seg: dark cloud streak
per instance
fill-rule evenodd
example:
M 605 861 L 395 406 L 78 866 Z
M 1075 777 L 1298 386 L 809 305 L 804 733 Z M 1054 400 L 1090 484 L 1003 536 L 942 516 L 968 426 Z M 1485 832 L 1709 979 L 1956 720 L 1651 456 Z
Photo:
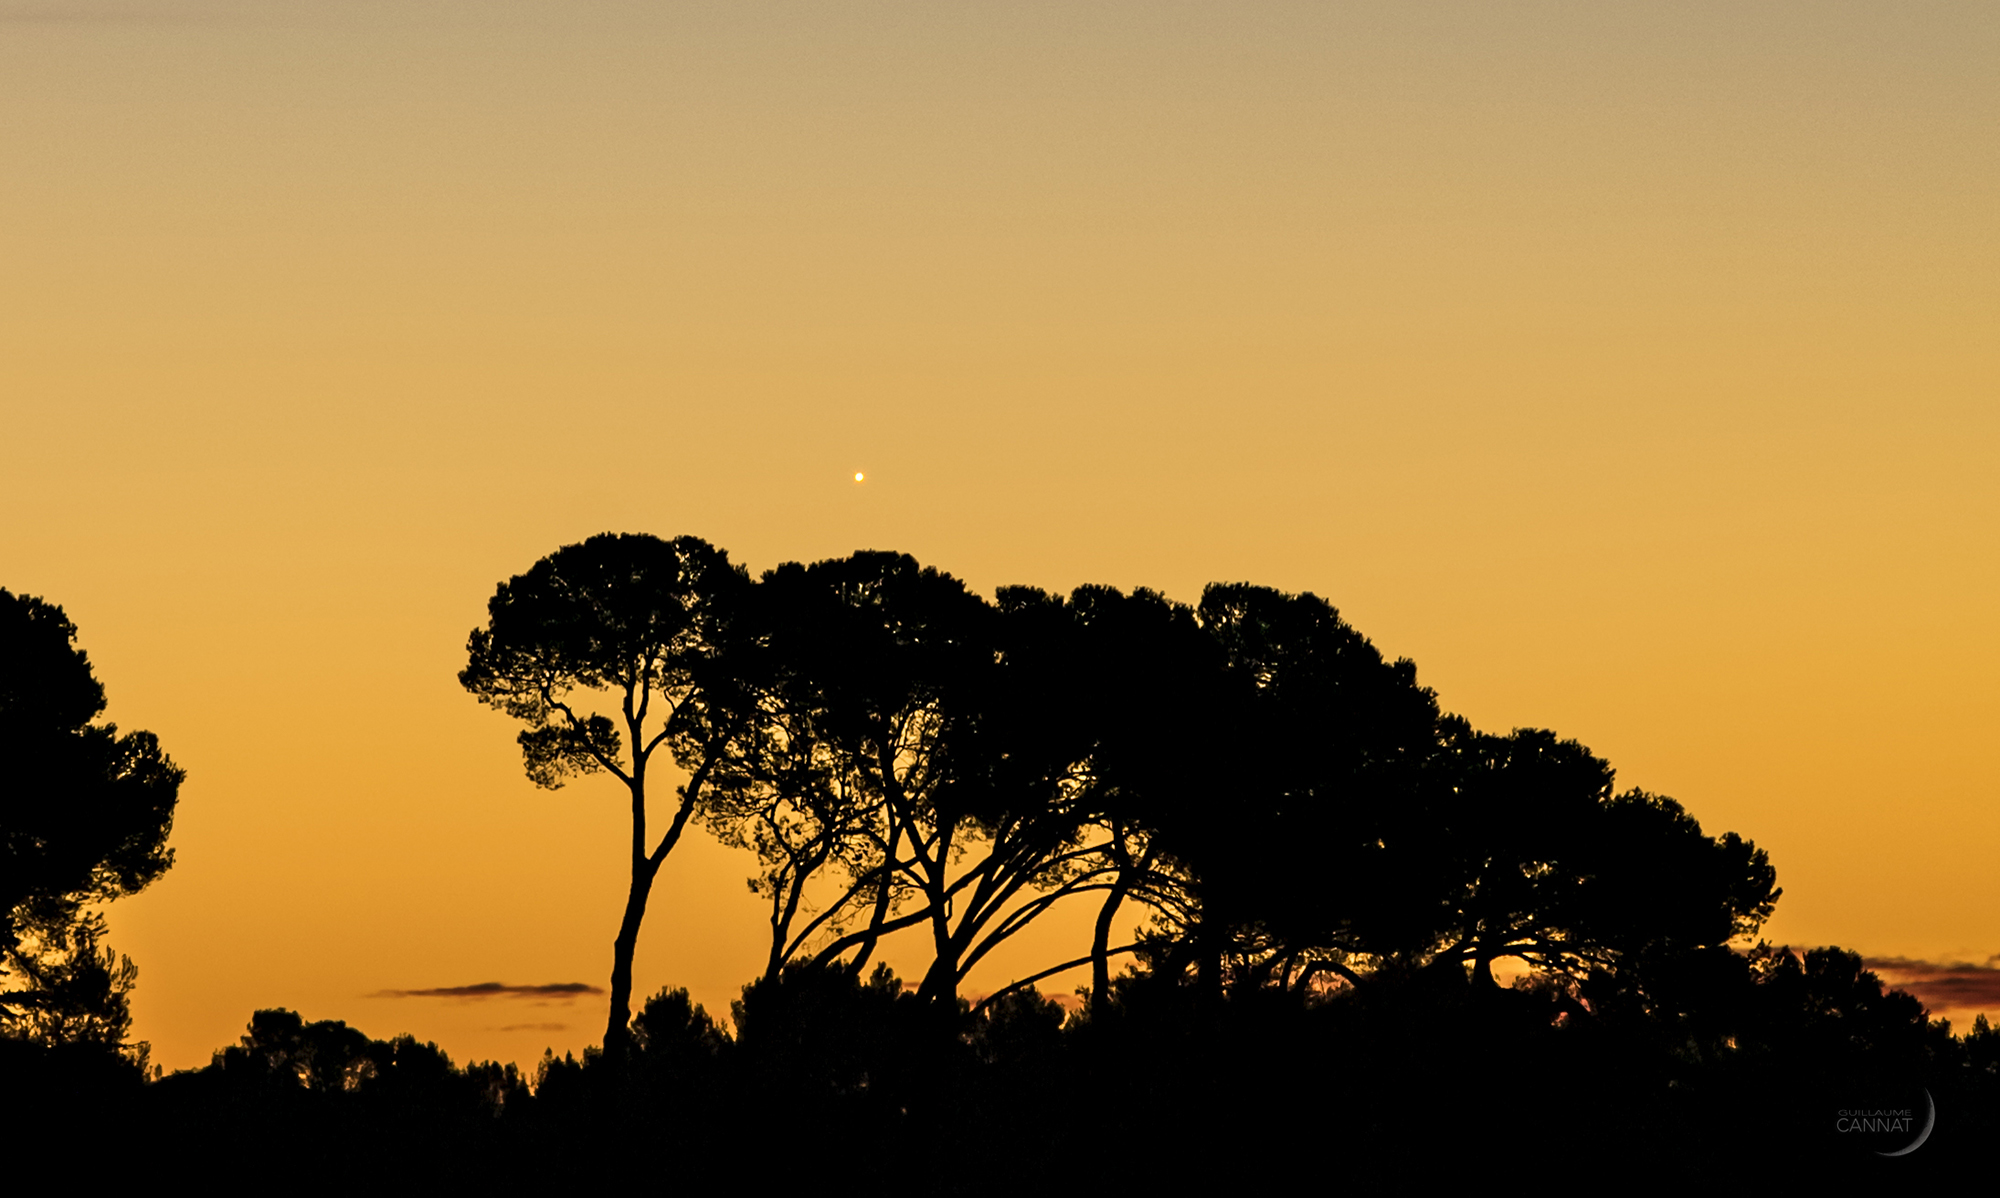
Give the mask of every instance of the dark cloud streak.
M 390 998 L 437 997 L 467 999 L 508 998 L 524 998 L 569 1001 L 581 996 L 604 994 L 603 987 L 577 982 L 530 985 L 512 985 L 499 982 L 484 982 L 475 984 L 417 989 L 390 989 L 376 992 L 369 997 Z
M 1915 994 L 1931 1011 L 2000 1009 L 2000 954 L 1982 964 L 1938 962 L 1902 957 L 1864 958 L 1864 966 L 1874 972 L 1892 987 Z

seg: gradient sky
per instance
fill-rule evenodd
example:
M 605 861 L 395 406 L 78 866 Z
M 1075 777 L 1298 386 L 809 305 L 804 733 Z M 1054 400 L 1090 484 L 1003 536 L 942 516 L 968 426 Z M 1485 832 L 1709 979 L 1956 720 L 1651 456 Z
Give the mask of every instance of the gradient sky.
M 2000 661 L 2000 8 L 1989 3 L 1047 4 L 0 2 L 0 584 L 61 603 L 79 625 L 120 724 L 152 729 L 186 769 L 171 875 L 110 911 L 115 944 L 138 960 L 137 1029 L 168 1068 L 200 1065 L 264 1005 L 437 1040 L 460 1060 L 578 1049 L 602 1029 L 599 999 L 379 995 L 482 983 L 603 983 L 624 886 L 618 787 L 600 778 L 542 793 L 522 778 L 509 724 L 458 689 L 464 641 L 496 583 L 560 545 L 605 530 L 705 535 L 754 570 L 871 547 L 906 550 L 976 585 L 1147 584 L 1190 602 L 1211 579 L 1315 590 L 1481 727 L 1550 726 L 1771 853 L 1785 891 L 1770 937 L 1914 960 L 1983 962 L 2000 950 L 2000 797 L 1991 767 Z M 719 1009 L 762 960 L 748 861 L 701 841 L 677 853 L 658 888 L 637 964 L 642 992 L 672 981 Z M 1067 947 L 1056 929 L 973 979 L 974 988 Z

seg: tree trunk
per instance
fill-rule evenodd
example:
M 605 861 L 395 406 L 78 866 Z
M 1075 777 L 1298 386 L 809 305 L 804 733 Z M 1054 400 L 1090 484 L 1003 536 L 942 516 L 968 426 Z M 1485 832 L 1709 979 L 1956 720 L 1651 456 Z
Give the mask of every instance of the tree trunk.
M 603 1048 L 608 1059 L 622 1059 L 629 1036 L 631 1013 L 632 966 L 640 928 L 658 866 L 642 858 L 635 862 L 628 900 L 619 932 L 614 942 L 614 960 L 611 978 L 608 1022 Z
M 899 847 L 902 831 L 900 823 L 893 823 L 884 856 L 874 907 L 867 930 L 868 934 L 853 962 L 853 973 L 858 977 L 875 950 L 880 937 L 880 929 L 887 918 L 892 892 L 892 877 L 889 868 Z
M 1092 987 L 1089 1010 L 1093 1015 L 1102 1013 L 1108 1005 L 1110 981 L 1108 943 L 1113 921 L 1130 885 L 1122 870 L 1099 911 L 1095 924 L 1092 946 Z
M 763 976 L 766 981 L 776 981 L 782 969 L 785 948 L 789 940 L 789 921 L 784 919 L 779 907 L 781 898 L 774 896 L 771 920 L 772 932 L 765 970 Z
M 926 887 L 932 911 L 931 921 L 934 959 L 919 987 L 919 996 L 943 1009 L 956 1012 L 957 1006 L 958 964 L 964 953 L 964 938 L 971 930 L 969 921 L 956 933 L 951 929 L 949 915 L 950 907 L 942 882 L 938 881 L 934 886 Z
M 946 883 L 946 875 L 952 856 L 951 831 L 955 826 L 955 817 L 940 811 L 938 821 L 940 832 L 932 860 L 924 864 L 924 892 L 930 905 L 934 960 L 919 988 L 920 998 L 956 1011 L 957 959 L 950 921 L 950 905 Z M 912 834 L 913 844 L 918 839 Z
M 919 996 L 937 1005 L 955 1011 L 957 1004 L 957 963 L 960 955 L 956 939 L 951 933 L 947 917 L 935 914 L 932 919 L 934 960 L 919 987 Z M 945 910 L 944 901 L 941 894 L 933 900 L 936 910 Z
M 1492 972 L 1492 958 L 1483 946 L 1476 950 L 1471 975 L 1473 986 L 1484 989 L 1499 989 L 1498 984 Z

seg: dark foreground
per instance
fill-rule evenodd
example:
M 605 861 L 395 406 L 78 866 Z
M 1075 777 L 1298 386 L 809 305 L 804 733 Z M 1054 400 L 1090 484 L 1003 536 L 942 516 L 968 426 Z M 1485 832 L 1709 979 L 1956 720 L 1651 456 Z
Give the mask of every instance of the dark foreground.
M 1216 1173 L 1235 1186 L 1335 1185 L 1418 1177 L 1591 1188 L 1674 1181 L 1739 1186 L 1785 1181 L 1908 1184 L 1986 1175 L 2000 1140 L 2000 1034 L 1983 1025 L 1959 1037 L 1836 949 L 1797 955 L 1772 950 L 1682 963 L 1640 1002 L 1610 990 L 1500 990 L 1422 974 L 1311 1002 L 1254 993 L 1226 998 L 1128 976 L 1104 1010 L 1067 1019 L 1057 1004 L 1023 991 L 976 1015 L 940 1016 L 882 970 L 865 984 L 840 970 L 801 971 L 747 988 L 728 1035 L 682 992 L 662 992 L 634 1020 L 633 1048 L 621 1058 L 545 1059 L 531 1078 L 494 1063 L 455 1067 L 438 1048 L 406 1038 L 376 1042 L 343 1025 L 267 1010 L 211 1066 L 147 1082 L 129 1060 L 107 1053 L 7 1045 L 1 1077 L 16 1143 L 67 1156 L 79 1170 L 128 1155 L 174 1174 L 332 1188 L 386 1182 L 510 1188 L 628 1177 L 660 1184 L 978 1192 L 1088 1184 L 1185 1189 Z

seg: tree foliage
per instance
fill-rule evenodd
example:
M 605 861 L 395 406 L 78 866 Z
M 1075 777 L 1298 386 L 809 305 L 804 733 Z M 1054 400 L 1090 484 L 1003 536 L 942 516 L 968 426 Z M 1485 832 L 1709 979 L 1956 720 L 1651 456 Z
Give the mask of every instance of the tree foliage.
M 120 733 L 114 724 L 96 722 L 107 704 L 85 651 L 75 645 L 77 630 L 58 605 L 0 589 L 0 758 L 8 763 L 9 778 L 0 792 L 0 985 L 0 1009 L 9 1033 L 47 1044 L 85 1043 L 109 1047 L 123 1044 L 131 1023 L 127 997 L 135 972 L 132 963 L 100 945 L 104 922 L 91 906 L 135 893 L 166 872 L 174 858 L 167 842 L 183 773 L 164 753 L 151 732 Z
M 863 970 L 884 935 L 926 934 L 931 960 L 918 993 L 947 1007 L 980 960 L 1061 902 L 1096 901 L 1099 910 L 1089 950 L 1022 979 L 1021 984 L 1088 962 L 1094 999 L 1107 993 L 1115 953 L 1140 950 L 1153 974 L 1182 976 L 1207 995 L 1267 987 L 1311 993 L 1417 970 L 1453 969 L 1483 985 L 1507 958 L 1567 985 L 1626 962 L 1742 941 L 1769 915 L 1778 891 L 1765 854 L 1733 834 L 1713 839 L 1671 798 L 1614 790 L 1611 767 L 1579 744 L 1536 729 L 1491 736 L 1442 711 L 1408 660 L 1387 660 L 1324 599 L 1244 584 L 1212 585 L 1192 610 L 1149 592 L 1085 586 L 1066 597 L 1014 586 L 988 602 L 902 554 L 861 554 L 770 571 L 753 590 L 724 665 L 738 734 L 715 769 L 723 798 L 707 807 L 708 824 L 727 841 L 756 850 L 764 869 L 751 886 L 772 905 L 768 979 L 796 960 Z M 1129 910 L 1147 917 L 1133 943 L 1114 946 L 1114 924 Z

